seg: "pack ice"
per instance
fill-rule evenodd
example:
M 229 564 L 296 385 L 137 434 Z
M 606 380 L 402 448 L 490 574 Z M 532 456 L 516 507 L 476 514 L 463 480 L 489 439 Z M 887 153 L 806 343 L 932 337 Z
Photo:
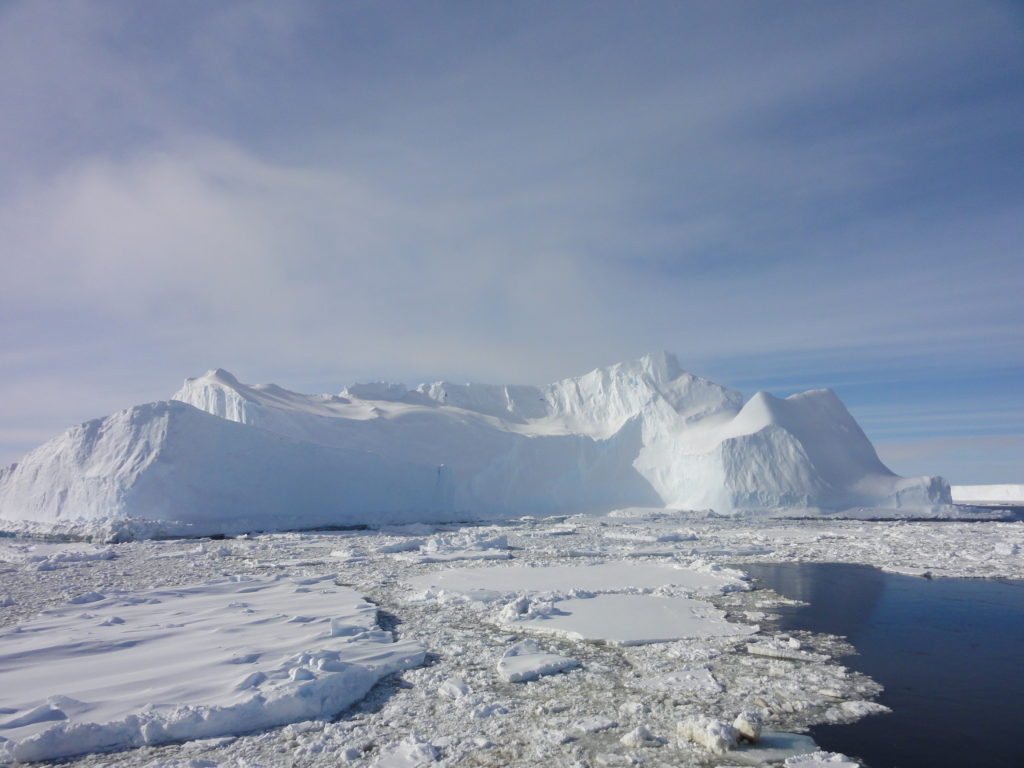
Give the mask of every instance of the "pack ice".
M 676 357 L 660 352 L 542 387 L 436 383 L 411 388 L 383 383 L 350 386 L 337 395 L 301 395 L 273 385 L 247 386 L 222 369 L 188 380 L 170 401 L 145 404 L 76 426 L 0 472 L 0 519 L 5 527 L 130 536 L 227 533 L 336 525 L 480 519 L 573 512 L 604 512 L 621 507 L 668 507 L 738 514 L 798 509 L 814 512 L 884 507 L 887 516 L 943 513 L 951 502 L 948 483 L 939 477 L 901 478 L 882 464 L 869 440 L 834 393 L 821 389 L 781 399 L 761 391 L 745 402 L 739 393 L 680 370 Z

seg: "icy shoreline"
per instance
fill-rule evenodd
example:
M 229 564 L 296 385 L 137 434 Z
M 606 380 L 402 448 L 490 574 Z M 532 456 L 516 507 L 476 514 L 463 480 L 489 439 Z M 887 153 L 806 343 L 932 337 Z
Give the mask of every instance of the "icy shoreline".
M 0 627 L 13 627 L 84 594 L 185 586 L 226 577 L 307 579 L 337 574 L 336 582 L 373 601 L 401 640 L 425 647 L 430 664 L 388 677 L 336 721 L 331 715 L 252 734 L 77 758 L 74 765 L 174 766 L 207 765 L 336 764 L 340 759 L 355 766 L 470 765 L 569 765 L 582 759 L 598 765 L 656 764 L 709 765 L 715 762 L 701 746 L 678 740 L 676 724 L 691 715 L 731 722 L 742 710 L 764 711 L 770 731 L 798 732 L 818 722 L 851 722 L 867 713 L 878 686 L 832 660 L 851 650 L 839 639 L 802 633 L 784 637 L 765 628 L 778 600 L 771 593 L 741 589 L 715 593 L 655 588 L 657 569 L 680 567 L 732 579 L 720 566 L 748 562 L 830 561 L 862 563 L 901 573 L 998 578 L 1024 578 L 1024 523 L 695 520 L 637 509 L 628 515 L 521 520 L 490 527 L 403 526 L 390 529 L 265 535 L 225 540 L 176 540 L 129 542 L 103 546 L 0 538 Z M 762 628 L 757 634 L 724 635 L 637 645 L 586 642 L 559 631 L 535 634 L 532 624 L 597 599 L 603 588 L 583 585 L 573 573 L 605 563 L 621 571 L 618 602 L 630 597 L 679 601 L 690 595 L 709 602 L 702 619 Z M 539 600 L 515 586 L 499 599 L 408 599 L 439 574 L 511 572 L 520 569 L 552 576 L 549 595 Z M 505 610 L 520 593 L 527 599 L 518 612 Z M 526 637 L 534 637 L 537 646 L 511 650 Z

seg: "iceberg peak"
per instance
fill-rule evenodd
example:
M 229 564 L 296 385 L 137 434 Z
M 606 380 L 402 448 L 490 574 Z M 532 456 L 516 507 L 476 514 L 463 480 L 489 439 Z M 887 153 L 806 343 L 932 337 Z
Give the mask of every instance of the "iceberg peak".
M 237 387 L 241 386 L 239 380 L 231 373 L 225 369 L 221 368 L 207 370 L 202 376 L 186 379 L 186 381 L 203 381 L 201 380 L 211 381 L 227 385 L 233 387 Z

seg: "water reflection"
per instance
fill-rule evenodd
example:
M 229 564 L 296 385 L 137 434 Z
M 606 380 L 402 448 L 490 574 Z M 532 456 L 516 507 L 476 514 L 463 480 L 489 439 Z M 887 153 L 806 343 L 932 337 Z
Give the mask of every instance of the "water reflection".
M 852 642 L 865 626 L 869 625 L 885 590 L 886 582 L 885 574 L 875 568 L 853 565 L 841 565 L 835 568 L 823 568 L 821 564 L 801 563 L 741 566 L 750 574 L 781 594 L 811 604 L 805 609 L 790 609 L 786 615 L 800 620 L 802 624 L 799 628 L 849 637 Z
M 1024 582 L 958 579 L 929 580 L 884 573 L 873 568 L 835 564 L 774 564 L 742 567 L 778 593 L 811 603 L 807 606 L 784 608 L 780 629 L 804 629 L 847 636 L 860 653 L 843 662 L 867 674 L 887 687 L 878 700 L 895 710 L 892 715 L 870 717 L 853 726 L 821 726 L 811 732 L 823 747 L 861 757 L 873 768 L 931 768 L 972 766 L 1017 768 L 1024 763 L 1017 738 L 1024 681 Z

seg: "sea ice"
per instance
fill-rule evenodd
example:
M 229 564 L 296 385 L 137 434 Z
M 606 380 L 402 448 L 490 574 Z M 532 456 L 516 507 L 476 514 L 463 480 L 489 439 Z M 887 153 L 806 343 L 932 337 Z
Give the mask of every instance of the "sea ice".
M 0 707 L 10 715 L 0 722 L 0 761 L 52 759 L 92 751 L 219 736 L 335 714 L 361 698 L 381 676 L 423 663 L 424 649 L 413 642 L 398 641 L 376 626 L 376 609 L 349 588 L 334 585 L 332 576 L 301 579 L 241 577 L 178 588 L 88 595 L 87 612 L 76 604 L 50 610 L 37 619 L 0 631 Z
M 709 669 L 690 665 L 684 665 L 672 672 L 641 678 L 632 683 L 634 687 L 641 690 L 667 692 L 673 694 L 713 694 L 721 692 L 722 688 Z
M 622 646 L 672 641 L 684 638 L 735 636 L 749 635 L 758 631 L 758 627 L 725 621 L 724 613 L 715 609 L 706 602 L 688 598 L 622 594 L 606 594 L 584 599 L 561 600 L 554 603 L 555 611 L 547 615 L 513 624 L 519 628 L 562 636 L 577 640 L 596 640 Z
M 522 593 L 542 593 L 565 595 L 576 592 L 598 593 L 649 590 L 660 587 L 675 586 L 688 593 L 710 595 L 748 587 L 736 571 L 686 568 L 678 565 L 611 561 L 595 565 L 531 567 L 456 568 L 431 572 L 411 578 L 410 585 L 427 599 L 457 596 L 487 602 L 502 599 L 510 599 Z
M 757 744 L 745 744 L 741 742 L 739 746 L 727 752 L 726 757 L 729 763 L 738 765 L 761 766 L 769 764 L 774 765 L 786 760 L 818 751 L 818 746 L 811 737 L 802 734 L 762 731 Z M 811 763 L 803 768 L 812 768 L 818 764 Z
M 817 751 L 812 753 L 787 758 L 784 763 L 785 768 L 860 768 L 861 764 L 857 761 L 843 754 L 823 751 Z
M 117 544 L 115 558 L 60 562 L 60 569 L 38 571 L 26 548 L 36 544 L 16 539 L 0 540 L 2 590 L 14 604 L 0 608 L 0 650 L 20 626 L 62 618 L 97 632 L 128 631 L 143 622 L 113 600 L 167 595 L 162 603 L 134 604 L 156 620 L 182 590 L 236 573 L 235 590 L 259 584 L 286 585 L 280 604 L 249 618 L 278 617 L 259 625 L 250 643 L 234 639 L 241 607 L 227 608 L 231 603 L 252 603 L 260 594 L 225 596 L 203 639 L 200 656 L 209 656 L 214 642 L 235 646 L 221 660 L 233 671 L 224 681 L 183 670 L 178 683 L 194 691 L 208 679 L 216 696 L 250 697 L 272 686 L 309 686 L 324 678 L 316 663 L 268 662 L 278 631 L 313 638 L 290 654 L 297 657 L 336 642 L 389 652 L 391 636 L 373 624 L 377 608 L 409 640 L 431 650 L 431 662 L 383 680 L 337 719 L 298 713 L 295 725 L 250 732 L 260 724 L 237 716 L 225 732 L 243 734 L 232 739 L 202 740 L 75 759 L 80 768 L 206 765 L 249 766 L 293 763 L 318 768 L 350 763 L 364 768 L 381 759 L 436 758 L 445 765 L 636 765 L 639 759 L 671 765 L 764 765 L 818 749 L 810 738 L 789 733 L 822 722 L 848 722 L 868 712 L 863 703 L 880 691 L 874 682 L 834 661 L 853 649 L 841 640 L 816 635 L 772 633 L 771 616 L 783 602 L 770 592 L 750 591 L 734 571 L 709 567 L 752 560 L 839 560 L 893 567 L 921 567 L 940 575 L 1024 575 L 1020 554 L 1000 554 L 997 544 L 1024 545 L 1024 523 L 878 523 L 832 521 L 726 520 L 660 510 L 643 516 L 516 520 L 497 527 L 404 527 L 399 529 L 257 535 L 225 541 L 148 541 Z M 569 601 L 590 602 L 604 597 L 709 599 L 711 609 L 766 624 L 757 638 L 729 635 L 623 647 L 538 634 L 523 622 L 551 623 Z M 18 706 L 10 705 L 6 670 L 0 670 L 0 724 L 25 717 L 25 732 L 90 720 L 95 700 L 59 683 L 37 692 L 21 684 Z M 678 721 L 699 713 L 743 731 L 737 715 L 753 709 L 766 717 L 761 739 L 714 758 L 694 744 L 673 738 Z M 395 550 L 420 548 L 434 536 L 452 550 L 505 536 L 515 565 L 430 566 L 406 560 Z M 536 651 L 579 660 L 579 669 L 519 685 L 500 681 L 496 664 L 528 628 Z M 657 542 L 674 561 L 624 561 L 630 547 L 690 529 L 698 538 Z M 338 580 L 374 602 L 361 603 L 366 622 L 334 604 L 309 608 L 305 600 L 347 601 L 352 594 Z M 190 617 L 161 615 L 156 633 L 169 638 L 188 630 Z M 130 681 L 111 675 L 98 703 L 111 706 Z M 40 544 L 33 557 L 89 546 Z M 184 654 L 179 647 L 166 646 L 170 677 Z M 617 527 L 637 536 L 635 543 L 605 536 Z M 68 599 L 94 592 L 105 598 L 70 606 Z M 58 644 L 55 632 L 35 634 L 37 643 Z M 99 656 L 108 669 L 125 647 Z M 748 642 L 772 651 L 766 656 L 746 652 Z M 54 677 L 35 652 L 31 664 Z M 136 591 L 139 584 L 167 585 L 155 591 Z M 328 556 L 341 548 L 352 554 L 348 560 Z M 584 565 L 579 554 L 604 562 Z M 141 707 L 128 716 L 152 717 Z M 78 749 L 106 749 L 87 742 Z M 203 735 L 193 722 L 188 734 Z
M 677 729 L 680 739 L 693 743 L 714 754 L 724 754 L 737 745 L 737 733 L 734 727 L 720 720 L 702 715 L 696 715 L 687 718 L 679 723 Z
M 543 652 L 534 640 L 528 639 L 513 645 L 497 663 L 497 672 L 502 679 L 508 682 L 526 682 L 580 666 L 576 659 L 556 654 Z
M 425 740 L 414 735 L 384 750 L 384 754 L 379 759 L 373 763 L 373 768 L 421 768 L 436 762 L 439 756 L 438 749 Z

